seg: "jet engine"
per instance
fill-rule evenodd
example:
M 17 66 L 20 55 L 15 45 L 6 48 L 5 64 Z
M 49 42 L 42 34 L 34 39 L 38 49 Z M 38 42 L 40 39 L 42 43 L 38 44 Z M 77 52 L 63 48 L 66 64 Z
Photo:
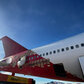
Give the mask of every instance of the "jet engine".
M 23 68 L 21 67 L 25 64 L 26 60 L 26 56 L 22 56 L 24 57 L 21 57 L 17 63 L 17 65 L 19 68 Z
M 10 58 L 9 56 L 8 58 L 0 60 L 0 66 L 6 66 L 10 64 L 11 64 L 12 60 L 11 56 Z

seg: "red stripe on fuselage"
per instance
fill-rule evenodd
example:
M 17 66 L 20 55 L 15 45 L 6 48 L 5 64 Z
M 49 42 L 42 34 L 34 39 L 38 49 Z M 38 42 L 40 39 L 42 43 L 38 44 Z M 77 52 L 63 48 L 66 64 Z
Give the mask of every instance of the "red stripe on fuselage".
M 61 77 L 57 76 L 56 75 L 55 71 L 53 67 L 53 63 L 50 62 L 49 59 L 46 59 L 36 54 L 28 56 L 27 56 L 26 60 L 27 58 L 25 65 L 22 66 L 22 68 L 18 68 L 17 65 L 14 67 L 11 65 L 6 67 L 0 68 L 0 70 L 5 71 L 13 72 L 14 73 L 18 73 L 22 74 L 35 76 L 48 78 L 60 80 L 69 81 L 78 81 L 79 82 L 84 81 L 84 80 L 81 79 L 74 76 L 67 72 L 66 71 L 66 76 L 65 77 Z M 18 54 L 13 56 L 13 57 L 17 56 L 20 57 L 22 53 L 23 54 L 24 54 L 27 52 L 25 52 Z M 19 59 L 18 57 L 17 59 Z

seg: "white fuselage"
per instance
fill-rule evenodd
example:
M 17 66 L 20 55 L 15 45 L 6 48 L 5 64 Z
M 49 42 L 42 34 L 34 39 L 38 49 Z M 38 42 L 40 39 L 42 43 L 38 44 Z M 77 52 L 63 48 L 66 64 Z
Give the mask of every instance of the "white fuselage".
M 80 64 L 79 59 L 80 56 L 84 56 L 84 33 L 82 33 L 82 34 L 68 38 L 69 39 L 65 39 L 55 43 L 40 47 L 33 49 L 32 50 L 43 57 L 44 58 L 49 58 L 52 63 L 55 64 L 63 63 L 65 71 L 68 71 L 66 72 L 70 73 L 75 76 L 79 78 L 80 78 L 84 79 L 83 76 L 83 75 Z

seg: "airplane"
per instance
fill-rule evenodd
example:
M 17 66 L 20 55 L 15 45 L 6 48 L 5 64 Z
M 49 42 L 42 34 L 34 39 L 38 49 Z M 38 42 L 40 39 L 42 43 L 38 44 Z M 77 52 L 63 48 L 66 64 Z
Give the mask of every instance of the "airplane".
M 83 82 L 84 82 L 84 33 L 81 33 L 81 34 L 71 37 L 65 39 L 54 43 L 43 46 L 36 48 L 30 50 L 25 48 L 13 40 L 6 36 L 0 39 L 1 40 L 2 40 L 3 45 L 5 53 L 5 58 L 1 60 L 0 61 L 0 71 L 5 71 L 12 72 L 12 75 L 15 75 L 15 73 L 19 73 L 20 74 L 36 76 L 41 77 L 53 79 L 68 81 Z

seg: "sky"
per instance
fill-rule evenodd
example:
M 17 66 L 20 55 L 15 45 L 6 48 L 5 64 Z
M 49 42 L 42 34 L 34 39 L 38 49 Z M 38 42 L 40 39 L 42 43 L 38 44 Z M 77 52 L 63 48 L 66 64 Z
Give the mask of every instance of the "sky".
M 0 38 L 4 37 L 2 36 L 7 36 L 11 38 L 19 43 L 25 47 L 29 49 L 35 48 L 41 46 L 55 42 L 66 38 L 77 34 L 82 33 L 84 32 L 84 0 L 0 0 Z M 4 53 L 1 41 L 0 43 L 0 59 L 4 57 Z M 42 84 L 40 83 L 44 81 L 42 81 L 38 84 Z M 40 82 L 40 78 L 39 77 L 39 80 Z M 42 79 L 41 80 L 45 80 L 43 79 Z

